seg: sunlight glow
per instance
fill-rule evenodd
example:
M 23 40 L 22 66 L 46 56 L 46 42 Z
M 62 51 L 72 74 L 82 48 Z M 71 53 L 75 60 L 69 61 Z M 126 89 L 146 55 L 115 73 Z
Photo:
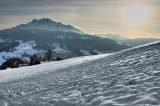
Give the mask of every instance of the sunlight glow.
M 146 20 L 148 13 L 147 8 L 141 5 L 133 5 L 129 6 L 125 8 L 124 7 L 123 14 L 123 18 L 126 23 L 130 25 L 136 26 L 141 24 Z

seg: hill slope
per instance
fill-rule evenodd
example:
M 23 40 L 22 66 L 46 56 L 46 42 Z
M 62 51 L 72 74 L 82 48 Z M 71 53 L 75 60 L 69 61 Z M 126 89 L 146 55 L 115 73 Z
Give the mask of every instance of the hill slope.
M 25 67 L 11 70 L 11 69 L 0 71 L 0 84 L 1 82 L 0 91 L 0 103 L 6 105 L 10 105 L 17 106 L 21 105 L 26 106 L 30 105 L 31 106 L 35 105 L 46 106 L 105 106 L 112 105 L 116 106 L 123 105 L 129 106 L 140 105 L 160 105 L 160 58 L 160 41 L 155 43 L 151 44 L 126 50 L 116 53 L 108 55 L 102 55 L 79 58 L 75 58 L 58 62 L 47 63 L 35 66 L 29 67 Z

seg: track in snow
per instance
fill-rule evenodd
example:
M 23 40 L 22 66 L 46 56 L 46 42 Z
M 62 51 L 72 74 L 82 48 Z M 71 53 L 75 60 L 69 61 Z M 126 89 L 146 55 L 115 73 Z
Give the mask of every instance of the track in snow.
M 87 57 L 65 60 L 60 62 L 46 63 L 38 66 L 26 67 L 21 68 L 12 70 L 0 71 L 0 84 L 1 82 L 0 91 L 0 104 L 6 105 L 19 106 L 105 106 L 120 105 L 124 106 L 137 105 L 160 105 L 160 43 L 158 42 L 152 44 L 127 50 L 122 51 L 111 55 L 104 55 L 92 57 Z

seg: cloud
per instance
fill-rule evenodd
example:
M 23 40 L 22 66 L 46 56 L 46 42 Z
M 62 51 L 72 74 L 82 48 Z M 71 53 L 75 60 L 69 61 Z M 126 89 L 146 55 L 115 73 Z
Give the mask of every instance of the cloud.
M 137 31 L 135 32 L 133 31 L 138 29 L 136 28 L 130 27 L 126 25 L 123 21 L 121 16 L 123 14 L 121 13 L 122 9 L 129 5 L 137 4 L 144 5 L 151 10 L 150 12 L 150 14 L 151 18 L 149 18 L 145 25 L 147 25 L 142 28 L 141 27 L 143 26 L 138 27 L 142 33 L 143 32 L 148 33 L 148 35 L 152 35 L 154 34 L 158 35 L 159 31 L 157 27 L 159 27 L 158 23 L 160 23 L 160 20 L 158 20 L 160 17 L 158 10 L 160 10 L 160 1 L 158 0 L 104 0 L 0 0 L 0 29 L 4 29 L 5 28 L 14 26 L 19 24 L 26 23 L 30 21 L 35 18 L 41 18 L 45 17 L 50 18 L 55 21 L 59 21 L 66 24 L 70 24 L 79 28 L 85 32 L 88 33 L 120 33 L 124 34 L 125 31 L 126 37 L 128 32 L 128 34 L 133 33 L 133 35 L 139 35 Z M 153 30 L 154 27 L 149 26 L 152 24 L 157 28 Z M 152 9 L 151 9 L 151 5 L 152 5 Z

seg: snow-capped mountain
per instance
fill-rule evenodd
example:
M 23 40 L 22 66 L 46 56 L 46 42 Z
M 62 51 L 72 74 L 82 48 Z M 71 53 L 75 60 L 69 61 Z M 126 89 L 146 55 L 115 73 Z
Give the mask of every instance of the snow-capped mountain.
M 57 55 L 62 55 L 70 57 L 100 54 L 104 53 L 113 52 L 125 49 L 130 47 L 130 46 L 123 44 L 119 44 L 114 41 L 110 39 L 97 37 L 96 36 L 92 36 L 88 34 L 84 34 L 79 30 L 69 25 L 64 25 L 60 23 L 57 23 L 49 19 L 43 19 L 37 20 L 35 19 L 30 22 L 26 24 L 17 26 L 13 28 L 1 30 L 0 33 L 0 58 L 3 56 L 7 57 L 14 56 L 20 56 L 33 53 L 45 52 L 46 50 L 50 49 Z
M 100 55 L 95 56 L 81 57 L 65 60 L 57 62 L 45 63 L 40 65 L 28 67 L 24 67 L 17 69 L 12 69 L 4 70 L 0 71 L 0 103 L 2 106 L 6 106 L 10 105 L 15 106 L 35 106 L 33 105 L 42 106 L 143 106 L 153 106 L 151 105 L 160 106 L 160 58 L 160 42 L 154 42 L 156 43 L 149 44 L 142 46 L 136 47 L 118 52 L 117 53 Z
M 80 34 L 84 34 L 83 32 L 78 29 L 73 27 L 74 26 L 69 25 L 65 25 L 59 22 L 51 21 L 53 20 L 46 18 L 42 18 L 44 19 L 41 19 L 37 20 L 39 19 L 34 19 L 30 22 L 26 24 L 22 24 L 15 27 L 13 28 L 16 29 L 39 29 L 51 31 L 57 31 L 68 32 L 72 32 Z
M 118 43 L 131 45 L 129 46 L 138 46 L 149 43 L 154 42 L 159 40 L 160 39 L 150 38 L 140 38 L 132 39 L 118 35 L 108 34 L 95 34 L 97 35 L 93 35 L 95 36 L 103 38 L 106 38 L 111 39 L 117 42 Z

